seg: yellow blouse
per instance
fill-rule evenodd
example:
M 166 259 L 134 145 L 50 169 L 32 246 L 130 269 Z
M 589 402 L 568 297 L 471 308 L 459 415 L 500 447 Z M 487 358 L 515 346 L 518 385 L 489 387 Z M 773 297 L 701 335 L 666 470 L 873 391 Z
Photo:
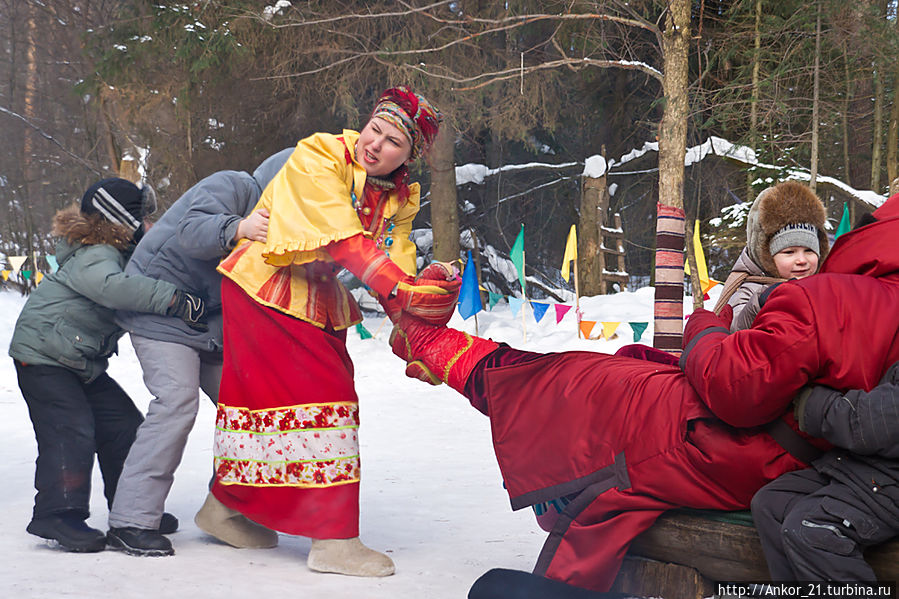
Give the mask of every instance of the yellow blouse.
M 354 325 L 362 319 L 358 304 L 335 276 L 341 269 L 324 248 L 327 244 L 360 234 L 373 239 L 373 233 L 365 230 L 353 206 L 352 193 L 361 198 L 366 176 L 365 170 L 355 159 L 353 150 L 360 133 L 345 129 L 341 135 L 317 133 L 300 141 L 287 162 L 265 189 L 255 209 L 266 208 L 270 214 L 268 235 L 266 243 L 243 240 L 218 267 L 219 272 L 232 280 L 257 301 L 320 327 L 329 325 L 338 330 Z M 420 189 L 418 183 L 412 183 L 408 200 L 400 205 L 396 191 L 390 193 L 383 216 L 394 224 L 389 255 L 405 272 L 414 276 L 416 269 L 416 248 L 409 238 L 412 222 L 420 206 Z

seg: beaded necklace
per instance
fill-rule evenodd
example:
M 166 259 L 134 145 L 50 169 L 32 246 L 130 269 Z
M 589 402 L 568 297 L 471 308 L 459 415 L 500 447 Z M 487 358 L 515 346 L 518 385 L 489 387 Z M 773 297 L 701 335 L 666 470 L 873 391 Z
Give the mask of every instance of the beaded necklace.
M 351 189 L 351 196 L 352 204 L 365 230 L 371 234 L 379 248 L 383 248 L 388 255 L 393 242 L 392 233 L 395 227 L 392 217 L 388 218 L 382 216 L 389 193 L 396 187 L 392 181 L 370 176 L 368 176 L 363 191 L 363 198 L 361 202 L 355 191 L 355 183 Z M 376 202 L 370 197 L 376 194 L 378 198 Z M 369 204 L 375 204 L 374 211 Z

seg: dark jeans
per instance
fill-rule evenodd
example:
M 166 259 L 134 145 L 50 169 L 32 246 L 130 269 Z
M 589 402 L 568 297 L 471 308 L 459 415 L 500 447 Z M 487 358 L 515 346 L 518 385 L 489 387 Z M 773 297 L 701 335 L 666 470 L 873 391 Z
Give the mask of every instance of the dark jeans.
M 38 518 L 66 512 L 85 518 L 89 517 L 89 504 L 94 453 L 98 457 L 107 503 L 111 505 L 124 462 L 143 417 L 130 398 L 118 384 L 105 373 L 88 384 L 74 373 L 61 367 L 34 365 L 27 366 L 15 360 L 19 386 L 28 406 L 38 446 L 35 479 L 36 496 L 33 517 Z

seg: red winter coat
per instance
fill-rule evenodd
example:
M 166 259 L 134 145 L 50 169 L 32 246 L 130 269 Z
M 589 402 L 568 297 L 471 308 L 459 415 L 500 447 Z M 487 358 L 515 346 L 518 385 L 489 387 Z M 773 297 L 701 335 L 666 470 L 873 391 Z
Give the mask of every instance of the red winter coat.
M 747 509 L 754 491 L 783 473 L 808 466 L 782 449 L 759 425 L 783 415 L 796 391 L 811 380 L 840 388 L 871 388 L 889 364 L 899 359 L 899 347 L 893 341 L 899 326 L 899 284 L 891 276 L 899 262 L 899 247 L 889 241 L 899 239 L 899 220 L 886 220 L 842 236 L 823 267 L 825 273 L 858 272 L 854 275 L 817 275 L 803 282 L 784 284 L 774 292 L 757 319 L 758 327 L 734 334 L 704 330 L 711 319 L 696 318 L 688 338 L 695 341 L 685 364 L 696 390 L 680 369 L 651 362 L 588 352 L 530 355 L 520 363 L 491 368 L 488 361 L 480 366 L 497 457 L 514 510 L 566 495 L 572 498 L 547 539 L 534 572 L 586 588 L 606 591 L 611 585 L 630 542 L 666 510 L 680 506 L 716 509 Z M 899 195 L 878 210 L 880 219 L 899 211 Z

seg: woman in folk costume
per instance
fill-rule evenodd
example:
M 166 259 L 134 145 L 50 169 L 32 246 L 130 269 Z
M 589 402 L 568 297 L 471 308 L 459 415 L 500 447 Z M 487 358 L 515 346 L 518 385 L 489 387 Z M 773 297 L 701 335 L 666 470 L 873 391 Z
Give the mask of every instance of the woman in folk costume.
M 734 510 L 747 508 L 756 490 L 784 473 L 805 468 L 829 443 L 800 432 L 791 404 L 806 384 L 825 385 L 837 390 L 872 389 L 899 356 L 899 250 L 899 197 L 897 193 L 880 206 L 865 224 L 839 237 L 817 275 L 783 282 L 768 295 L 750 328 L 730 333 L 731 306 L 724 307 L 720 316 L 703 309 L 694 310 L 684 329 L 684 351 L 678 365 L 584 351 L 542 354 L 515 349 L 444 326 L 433 326 L 407 313 L 399 318 L 391 338 L 392 351 L 407 362 L 406 374 L 433 383 L 445 382 L 490 419 L 493 447 L 514 510 L 562 497 L 568 501 L 549 534 L 535 566 L 535 574 L 595 591 L 608 591 L 631 541 L 668 509 L 682 507 Z
M 362 576 L 387 576 L 395 570 L 390 558 L 363 545 L 358 539 L 360 462 L 357 429 L 359 424 L 358 401 L 353 382 L 353 366 L 345 345 L 346 329 L 362 320 L 360 308 L 336 275 L 344 267 L 374 291 L 390 315 L 404 309 L 432 322 L 446 323 L 458 295 L 459 281 L 427 281 L 427 271 L 415 278 L 415 246 L 408 238 L 420 201 L 418 183 L 409 183 L 407 165 L 429 148 L 438 131 L 440 114 L 426 99 L 404 87 L 385 90 L 362 131 L 343 130 L 342 134 L 317 133 L 300 141 L 285 165 L 265 189 L 256 208 L 270 212 L 267 242 L 243 241 L 219 267 L 223 278 L 224 360 L 215 437 L 215 484 L 195 520 L 201 529 L 236 547 L 264 547 L 277 545 L 277 531 L 313 539 L 307 563 L 312 570 Z M 427 267 L 444 275 L 443 264 Z

